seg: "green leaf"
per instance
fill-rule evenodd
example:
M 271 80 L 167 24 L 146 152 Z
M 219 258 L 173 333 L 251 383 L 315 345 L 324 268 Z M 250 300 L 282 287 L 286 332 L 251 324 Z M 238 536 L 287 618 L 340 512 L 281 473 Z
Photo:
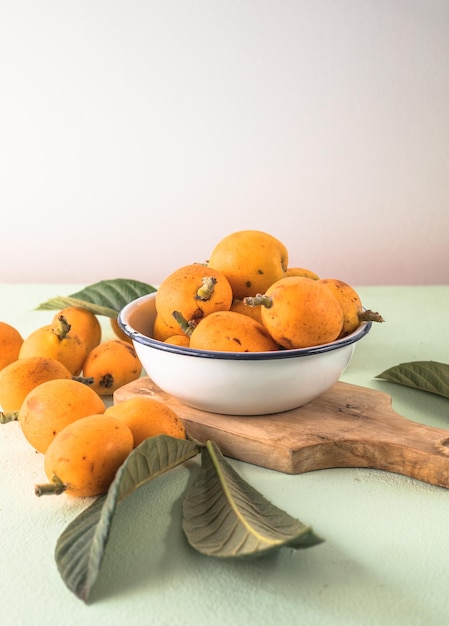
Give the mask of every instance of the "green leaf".
M 88 602 L 91 590 L 99 574 L 116 508 L 122 502 L 133 492 L 145 483 L 193 457 L 199 453 L 200 447 L 193 442 L 164 435 L 160 435 L 146 440 L 133 450 L 118 471 L 106 495 L 97 498 L 94 502 L 71 522 L 58 539 L 55 551 L 55 557 L 59 572 L 68 588 L 83 601 Z
M 393 366 L 375 377 L 387 381 L 410 387 L 449 398 L 449 364 L 433 361 L 414 361 Z
M 73 306 L 81 307 L 99 315 L 115 318 L 122 308 L 130 302 L 139 297 L 157 291 L 154 286 L 138 281 L 127 279 L 113 279 L 111 280 L 105 280 L 92 284 L 81 290 L 68 296 L 56 296 L 39 305 L 35 310 L 59 310 L 66 307 Z
M 304 548 L 321 543 L 322 539 L 315 535 L 311 529 L 272 504 L 240 477 L 224 458 L 214 442 L 209 442 L 202 450 L 202 466 L 196 480 L 184 498 L 183 507 L 183 528 L 190 545 L 198 551 L 209 556 L 222 557 L 245 557 L 269 552 L 284 546 L 296 548 Z

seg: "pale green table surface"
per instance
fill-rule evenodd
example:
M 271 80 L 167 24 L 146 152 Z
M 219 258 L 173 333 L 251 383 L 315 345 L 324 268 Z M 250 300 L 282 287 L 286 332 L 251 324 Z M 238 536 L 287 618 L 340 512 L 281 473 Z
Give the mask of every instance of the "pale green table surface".
M 36 498 L 33 485 L 44 478 L 42 457 L 24 441 L 18 422 L 0 426 L 0 579 L 1 583 L 0 622 L 3 626 L 104 625 L 200 625 L 403 626 L 442 626 L 449 623 L 449 490 L 391 473 L 367 469 L 332 469 L 291 476 L 231 460 L 238 472 L 267 498 L 314 529 L 326 541 L 306 550 L 283 549 L 276 555 L 255 560 L 221 561 L 200 555 L 187 546 L 180 526 L 182 494 L 193 469 L 179 468 L 176 477 L 161 477 L 138 491 L 118 510 L 102 569 L 90 606 L 81 602 L 65 586 L 57 570 L 53 555 L 57 538 L 71 520 L 91 502 L 65 496 Z M 403 361 L 424 360 L 449 361 L 449 287 L 359 287 L 365 307 L 381 311 L 387 323 L 375 326 L 359 344 L 342 380 L 391 393 L 394 410 L 411 419 L 442 428 L 449 428 L 449 399 L 375 380 L 376 374 Z M 24 336 L 50 319 L 51 312 L 37 312 L 32 309 L 51 296 L 71 294 L 83 285 L 1 285 L 0 290 L 0 319 L 16 326 Z M 104 337 L 113 336 L 106 324 Z

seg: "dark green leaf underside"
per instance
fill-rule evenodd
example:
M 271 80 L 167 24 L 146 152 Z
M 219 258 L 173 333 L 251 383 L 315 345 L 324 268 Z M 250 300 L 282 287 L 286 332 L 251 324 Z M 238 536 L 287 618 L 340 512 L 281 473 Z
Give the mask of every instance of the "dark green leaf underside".
M 315 545 L 322 541 L 311 529 L 272 504 L 250 485 L 243 480 L 223 457 L 216 444 L 208 441 L 207 448 L 202 450 L 202 464 L 201 469 L 194 483 L 186 494 L 183 504 L 183 529 L 191 546 L 203 554 L 218 557 L 245 557 L 264 554 L 284 546 L 303 548 Z
M 157 291 L 154 286 L 139 281 L 128 279 L 114 279 L 110 280 L 105 280 L 92 284 L 81 290 L 68 296 L 56 296 L 39 305 L 36 310 L 58 310 L 70 306 L 76 306 L 84 308 L 98 315 L 103 315 L 109 317 L 115 317 L 125 305 L 139 297 Z
M 384 380 L 449 398 L 449 364 L 433 361 L 413 361 L 393 366 L 375 377 Z

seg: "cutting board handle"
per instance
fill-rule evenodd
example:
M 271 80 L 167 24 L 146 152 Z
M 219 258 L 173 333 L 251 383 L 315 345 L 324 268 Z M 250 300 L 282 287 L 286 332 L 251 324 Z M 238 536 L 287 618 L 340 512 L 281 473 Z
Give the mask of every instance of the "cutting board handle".
M 331 396 L 334 402 L 339 395 L 338 418 L 324 418 L 326 425 L 322 424 L 321 431 L 309 432 L 309 444 L 307 454 L 304 447 L 293 452 L 294 471 L 298 473 L 332 467 L 365 467 L 402 474 L 432 484 L 449 488 L 449 431 L 413 421 L 400 415 L 393 410 L 390 395 L 375 390 L 354 388 L 348 389 L 342 387 Z M 342 402 L 344 394 L 347 400 Z
M 188 406 L 165 393 L 148 378 L 142 378 L 117 390 L 114 395 L 114 402 L 138 395 L 148 395 L 167 403 L 182 419 L 190 435 L 199 441 L 214 440 L 226 456 L 275 470 L 293 474 L 338 467 L 371 468 L 405 475 L 438 486 L 449 488 L 449 430 L 436 428 L 406 418 L 393 411 L 391 397 L 384 392 L 347 383 L 339 382 L 315 400 L 302 407 L 273 415 L 249 416 L 242 417 L 208 413 Z

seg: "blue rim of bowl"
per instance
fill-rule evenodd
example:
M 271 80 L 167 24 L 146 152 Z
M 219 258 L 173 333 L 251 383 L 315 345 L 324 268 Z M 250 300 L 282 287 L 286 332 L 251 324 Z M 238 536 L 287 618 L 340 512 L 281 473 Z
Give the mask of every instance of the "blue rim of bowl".
M 117 318 L 118 324 L 122 331 L 135 342 L 161 351 L 184 356 L 229 360 L 272 360 L 310 356 L 329 352 L 355 343 L 367 335 L 371 328 L 372 321 L 362 322 L 354 332 L 348 335 L 329 343 L 298 349 L 280 349 L 276 351 L 258 352 L 233 352 L 201 350 L 165 343 L 147 336 L 131 327 L 123 318 L 127 313 L 128 309 L 139 301 L 143 302 L 148 299 L 150 294 L 141 297 L 125 306 L 119 313 Z

